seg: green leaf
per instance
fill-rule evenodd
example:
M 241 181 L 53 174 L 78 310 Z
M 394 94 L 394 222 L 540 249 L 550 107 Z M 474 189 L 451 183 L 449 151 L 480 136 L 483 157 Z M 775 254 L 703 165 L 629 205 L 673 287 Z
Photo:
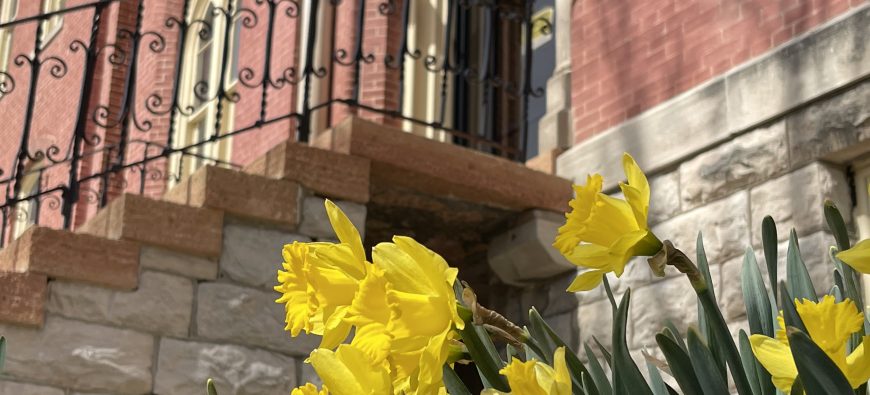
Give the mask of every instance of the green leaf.
M 810 394 L 848 394 L 853 393 L 852 387 L 846 378 L 836 365 L 806 334 L 792 327 L 788 327 L 787 333 L 791 350 L 795 360 L 799 376 L 806 392 Z
M 602 344 L 593 334 L 592 339 L 596 344 L 604 359 L 608 366 L 613 367 L 613 359 L 611 354 L 603 344 Z
M 668 391 L 667 386 L 664 382 L 658 369 L 655 365 L 648 361 L 647 360 L 646 365 L 650 379 L 651 385 L 651 389 L 654 395 L 669 395 Z
M 745 251 L 741 275 L 741 286 L 751 334 L 762 334 L 772 338 L 775 333 L 774 325 L 772 319 L 771 307 L 767 290 L 764 284 L 755 256 L 754 252 L 749 246 Z
M 718 365 L 708 347 L 704 344 L 699 335 L 695 330 L 689 329 L 688 336 L 689 356 L 692 361 L 694 369 L 705 395 L 728 395 L 729 393 L 727 384 L 720 372 Z
M 1 373 L 3 369 L 5 364 L 6 346 L 6 341 L 5 337 L 1 336 L 0 337 L 0 371 Z
M 553 355 L 557 346 L 554 340 L 550 337 L 545 328 L 547 325 L 546 323 L 534 307 L 532 307 L 529 312 L 529 320 L 530 326 L 528 329 L 531 337 L 534 341 L 535 345 L 539 348 L 538 352 L 544 357 L 540 360 L 552 365 L 552 361 Z
M 572 347 L 568 346 L 539 314 L 535 307 L 530 308 L 530 322 L 533 327 L 538 327 L 540 331 L 544 332 L 544 336 L 547 338 L 548 342 L 552 342 L 554 353 L 557 347 L 565 347 L 566 363 L 572 375 L 573 391 L 578 394 L 582 385 L 582 379 L 583 375 L 589 376 L 589 373 L 585 367 L 574 352 Z M 594 392 L 585 392 L 589 395 L 598 395 L 597 390 L 593 389 Z M 553 353 L 549 355 L 552 357 Z
M 762 394 L 762 379 L 755 360 L 748 337 L 745 331 L 741 329 L 738 334 L 738 346 L 745 372 L 753 394 Z
M 707 289 L 696 290 L 699 301 L 703 304 L 709 313 L 708 318 L 717 340 L 720 342 L 725 354 L 726 360 L 736 387 L 738 394 L 745 395 L 751 394 L 751 388 L 747 380 L 741 358 L 736 346 L 731 336 L 730 331 L 721 312 L 715 302 L 710 295 Z
M 471 395 L 471 393 L 463 382 L 456 373 L 455 371 L 445 364 L 443 367 L 443 381 L 448 393 L 451 395 Z
M 610 381 L 599 362 L 597 357 L 589 346 L 590 345 L 583 343 L 589 366 L 589 376 L 600 394 L 612 394 L 613 392 Z
M 850 248 L 850 242 L 846 225 L 844 220 L 840 212 L 834 203 L 827 199 L 824 204 L 824 212 L 827 223 L 837 243 L 838 249 L 842 251 L 846 250 Z
M 210 378 L 207 381 L 206 390 L 207 388 L 207 394 L 210 395 L 217 395 L 217 391 L 215 387 L 214 381 Z
M 671 320 L 667 319 L 664 323 L 666 327 L 663 333 L 669 336 L 688 354 L 688 348 L 679 330 Z
M 792 228 L 789 241 L 787 255 L 787 282 L 790 292 L 794 297 L 819 302 L 810 277 L 805 264 L 800 253 L 796 232 Z
M 778 251 L 777 232 L 775 223 L 772 217 L 768 215 L 763 218 L 762 225 L 762 242 L 765 259 L 768 271 L 769 282 L 771 286 L 772 294 L 777 295 L 778 274 L 777 265 L 778 267 L 777 257 Z
M 612 336 L 613 352 L 613 386 L 616 394 L 633 394 L 653 395 L 651 390 L 630 355 L 626 339 L 626 325 L 631 293 L 629 288 L 625 293 L 621 300 L 618 308 L 614 315 Z
M 496 351 L 488 334 L 485 329 L 470 322 L 466 322 L 465 328 L 459 331 L 462 339 L 467 349 L 477 368 L 484 385 L 487 388 L 494 388 L 501 391 L 509 391 L 509 387 L 504 377 L 497 372 L 505 365 Z
M 794 303 L 795 299 L 790 294 L 785 284 L 781 282 L 780 287 L 780 305 L 784 321 L 786 326 L 794 327 L 802 331 L 806 331 L 806 328 L 801 318 L 797 312 Z
M 682 391 L 684 395 L 704 395 L 703 390 L 699 382 L 688 354 L 671 338 L 665 334 L 659 333 L 655 337 L 660 349 L 664 355 L 673 376 Z
M 513 358 L 521 359 L 520 356 L 519 350 L 518 350 L 512 345 L 507 343 L 506 348 L 506 356 L 508 361 L 512 361 Z

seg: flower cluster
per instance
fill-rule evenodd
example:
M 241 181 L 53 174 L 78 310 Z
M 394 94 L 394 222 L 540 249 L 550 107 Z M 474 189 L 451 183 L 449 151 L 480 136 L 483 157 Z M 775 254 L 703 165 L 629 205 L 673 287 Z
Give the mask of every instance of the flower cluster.
M 325 384 L 320 393 L 313 385 L 307 384 L 294 390 L 293 394 L 314 394 L 331 392 L 335 394 L 437 394 L 443 391 L 442 370 L 456 335 L 455 329 L 462 329 L 466 323 L 457 314 L 456 299 L 452 287 L 458 271 L 450 267 L 442 257 L 408 237 L 395 237 L 391 243 L 381 243 L 374 247 L 368 261 L 358 230 L 332 201 L 326 201 L 326 210 L 339 242 L 292 243 L 283 248 L 283 270 L 278 272 L 278 284 L 274 289 L 283 295 L 275 302 L 285 305 L 287 330 L 294 336 L 304 332 L 323 336 L 319 348 L 313 351 L 308 360 Z

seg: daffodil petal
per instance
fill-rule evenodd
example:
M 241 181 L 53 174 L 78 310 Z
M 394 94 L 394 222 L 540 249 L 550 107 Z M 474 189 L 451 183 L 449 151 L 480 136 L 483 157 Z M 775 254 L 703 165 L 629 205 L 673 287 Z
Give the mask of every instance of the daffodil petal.
M 865 354 L 865 346 L 870 339 L 870 336 L 864 336 L 863 341 L 846 359 L 846 364 L 847 368 L 845 373 L 849 381 L 853 388 L 856 388 L 870 380 L 870 355 Z
M 358 262 L 366 262 L 366 255 L 359 232 L 353 224 L 340 208 L 328 198 L 325 202 L 326 211 L 331 224 L 339 240 L 342 243 L 349 245 L 353 252 L 353 254 Z
M 750 342 L 753 353 L 759 361 L 772 377 L 772 381 L 775 386 L 786 393 L 789 393 L 794 381 L 798 374 L 796 366 L 789 347 L 781 342 L 772 338 L 765 336 L 756 334 L 750 336 Z
M 566 363 L 565 354 L 566 351 L 564 347 L 558 347 L 555 352 L 553 357 L 554 365 L 554 390 L 551 395 L 568 395 L 572 394 L 572 383 L 569 371 Z
M 623 153 L 623 165 L 627 180 L 629 185 L 638 191 L 638 198 L 645 202 L 646 202 L 647 206 L 650 199 L 650 189 L 648 181 L 645 175 L 631 155 L 627 153 Z
M 568 292 L 588 291 L 598 286 L 602 281 L 606 271 L 600 270 L 591 270 L 580 274 L 572 282 L 567 289 Z
M 870 274 L 870 239 L 861 241 L 848 250 L 842 251 L 836 254 L 837 258 L 841 260 L 859 272 L 866 274 Z

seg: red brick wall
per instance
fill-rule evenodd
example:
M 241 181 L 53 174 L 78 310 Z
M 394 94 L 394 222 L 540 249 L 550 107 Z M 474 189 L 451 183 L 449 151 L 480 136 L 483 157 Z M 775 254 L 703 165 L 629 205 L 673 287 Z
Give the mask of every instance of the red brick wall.
M 860 0 L 577 0 L 573 6 L 571 37 L 573 131 L 575 143 L 602 132 L 666 100 L 727 71 L 865 2 Z

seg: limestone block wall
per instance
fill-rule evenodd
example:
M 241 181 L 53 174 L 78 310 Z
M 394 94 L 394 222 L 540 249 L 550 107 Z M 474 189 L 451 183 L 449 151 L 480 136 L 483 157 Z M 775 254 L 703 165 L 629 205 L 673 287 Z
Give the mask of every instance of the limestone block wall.
M 290 196 L 272 195 L 269 186 L 250 192 L 245 204 L 269 205 L 279 200 L 295 209 L 275 212 L 292 221 L 270 221 L 232 213 L 244 208 L 231 200 L 194 202 L 195 207 L 147 200 L 158 208 L 158 212 L 139 212 L 142 202 L 127 196 L 122 210 L 111 205 L 103 210 L 123 212 L 123 216 L 106 221 L 121 223 L 120 238 L 135 240 L 138 263 L 138 284 L 126 289 L 72 279 L 62 279 L 51 273 L 40 318 L 27 325 L 0 323 L 0 333 L 8 339 L 7 362 L 0 378 L 0 395 L 187 395 L 204 394 L 206 378 L 214 378 L 220 394 L 287 394 L 297 383 L 318 380 L 312 370 L 302 362 L 319 342 L 319 338 L 303 336 L 293 339 L 283 328 L 284 307 L 275 303 L 276 270 L 280 267 L 282 245 L 296 241 L 335 240 L 324 212 L 324 198 L 309 190 L 295 185 Z M 192 178 L 200 186 L 180 185 L 189 189 L 187 197 L 227 188 L 220 180 L 225 170 L 211 168 Z M 172 227 L 181 227 L 194 213 L 215 213 L 219 220 L 188 224 L 183 229 L 191 248 L 170 241 L 182 235 L 172 233 Z M 365 228 L 366 208 L 363 202 L 336 201 L 361 231 Z M 168 217 L 179 222 L 162 228 L 150 220 L 142 226 L 136 224 L 137 218 L 148 215 Z M 238 173 L 231 176 L 268 186 L 279 181 Z M 162 233 L 166 241 L 157 240 L 152 232 Z M 32 291 L 27 297 L 39 300 L 40 294 Z M 185 200 L 168 195 L 166 200 Z M 216 248 L 195 248 L 213 244 Z M 100 233 L 91 225 L 91 233 Z

